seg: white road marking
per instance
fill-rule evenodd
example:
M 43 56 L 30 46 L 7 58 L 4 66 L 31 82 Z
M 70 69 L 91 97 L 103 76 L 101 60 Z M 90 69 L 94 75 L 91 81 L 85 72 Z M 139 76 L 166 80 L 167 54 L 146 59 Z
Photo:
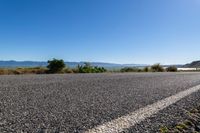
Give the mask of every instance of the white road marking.
M 85 132 L 86 133 L 118 133 L 124 131 L 124 129 L 127 129 L 141 122 L 162 110 L 167 107 L 175 103 L 183 98 L 192 94 L 200 90 L 200 85 L 193 87 L 166 98 L 150 105 L 148 105 L 145 107 L 137 110 L 128 114 L 128 115 L 120 117 L 111 121 L 98 126 Z

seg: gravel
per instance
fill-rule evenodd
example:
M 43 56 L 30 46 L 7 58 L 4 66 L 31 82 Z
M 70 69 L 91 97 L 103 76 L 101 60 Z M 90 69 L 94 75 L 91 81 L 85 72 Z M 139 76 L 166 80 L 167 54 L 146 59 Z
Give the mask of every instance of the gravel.
M 163 133 L 199 133 L 200 131 L 200 108 L 198 105 L 198 107 L 191 109 L 184 114 L 188 117 L 186 119 L 181 122 L 177 123 L 176 125 L 172 127 L 168 126 L 167 125 L 160 128 L 160 132 Z
M 145 106 L 189 88 L 200 84 L 200 73 L 143 73 L 113 74 L 78 74 L 56 75 L 29 75 L 7 76 L 0 76 L 0 133 L 33 132 L 39 133 L 46 132 L 50 133 L 61 132 L 75 132 L 83 132 L 98 125 L 127 114 Z M 157 124 L 163 125 L 174 120 L 176 116 L 170 114 L 180 114 L 181 111 L 176 109 L 180 107 L 182 109 L 194 105 L 200 99 L 198 93 L 195 93 L 187 98 L 186 100 L 180 101 L 180 104 L 171 106 L 167 109 L 162 111 L 156 116 L 143 122 L 137 126 L 126 131 L 129 132 L 139 132 L 148 131 L 153 132 L 160 128 Z M 169 120 L 164 120 L 163 115 L 166 116 L 170 115 Z M 153 120 L 156 123 L 152 123 Z

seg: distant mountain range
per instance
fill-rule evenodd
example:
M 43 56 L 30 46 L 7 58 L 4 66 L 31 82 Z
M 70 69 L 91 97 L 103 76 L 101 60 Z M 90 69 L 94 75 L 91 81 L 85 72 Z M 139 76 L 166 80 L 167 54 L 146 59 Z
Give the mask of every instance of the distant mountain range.
M 184 65 L 184 67 L 192 68 L 196 68 L 200 67 L 200 60 L 198 61 L 194 61 L 191 63 Z
M 25 67 L 39 67 L 37 66 L 43 67 L 47 66 L 47 62 L 40 61 L 42 62 L 36 61 L 16 61 L 12 60 L 10 61 L 0 61 L 0 68 L 8 68 Z M 92 66 L 96 66 L 108 68 L 114 68 L 131 67 L 139 67 L 146 66 L 148 65 L 140 64 L 119 64 L 111 63 L 95 62 L 90 62 Z M 71 68 L 75 68 L 78 65 L 82 65 L 85 63 L 83 62 L 65 62 L 66 65 Z
M 48 65 L 47 62 L 41 61 L 16 61 L 13 60 L 9 61 L 0 61 L 0 68 L 8 68 L 25 67 L 44 67 Z M 114 68 L 118 69 L 116 68 L 131 67 L 141 67 L 148 66 L 150 65 L 142 64 L 120 64 L 112 63 L 96 62 L 90 62 L 92 66 L 95 66 L 104 67 L 108 69 L 110 68 Z M 194 62 L 183 65 L 176 65 L 174 66 L 180 67 L 191 68 L 195 68 L 200 67 L 200 61 L 192 61 Z M 66 65 L 71 68 L 74 68 L 79 65 L 83 65 L 85 63 L 83 62 L 65 62 Z M 169 65 L 164 65 L 164 67 L 167 67 L 171 65 Z

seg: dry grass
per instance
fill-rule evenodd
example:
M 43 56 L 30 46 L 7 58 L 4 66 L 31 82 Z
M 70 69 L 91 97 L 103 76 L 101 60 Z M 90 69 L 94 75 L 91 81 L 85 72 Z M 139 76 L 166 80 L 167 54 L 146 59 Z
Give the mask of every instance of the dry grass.
M 4 68 L 0 68 L 0 75 L 11 75 L 26 74 L 43 74 L 47 73 L 47 68 L 37 67 L 33 67 L 35 68 L 18 68 L 12 69 Z

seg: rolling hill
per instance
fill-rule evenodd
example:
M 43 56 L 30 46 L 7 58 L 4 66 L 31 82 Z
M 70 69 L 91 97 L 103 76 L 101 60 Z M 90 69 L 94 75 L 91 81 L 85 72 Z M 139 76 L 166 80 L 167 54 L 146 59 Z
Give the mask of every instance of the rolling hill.
M 184 65 L 184 67 L 193 68 L 199 68 L 200 66 L 200 60 L 198 61 L 194 61 L 191 63 Z

